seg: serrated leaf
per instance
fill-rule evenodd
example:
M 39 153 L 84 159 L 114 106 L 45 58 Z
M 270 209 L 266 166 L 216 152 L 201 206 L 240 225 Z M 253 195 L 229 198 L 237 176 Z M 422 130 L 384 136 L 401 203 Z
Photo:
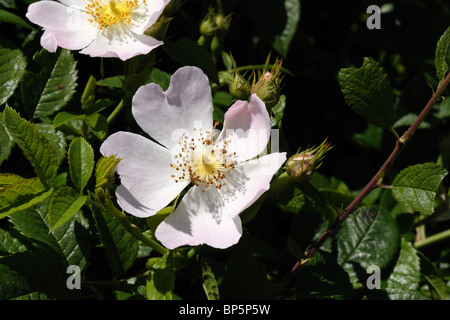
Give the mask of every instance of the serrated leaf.
M 50 202 L 49 198 L 36 205 L 11 215 L 10 220 L 24 236 L 36 240 L 41 243 L 43 243 L 50 248 L 65 261 L 66 265 L 76 265 L 83 269 L 87 263 L 87 259 L 90 249 L 88 225 L 87 221 L 82 215 L 78 213 L 71 219 L 52 231 L 50 231 L 48 214 Z
M 199 255 L 197 257 L 197 262 L 199 263 L 201 270 L 201 280 L 204 291 L 208 300 L 219 300 L 220 296 L 219 293 L 218 284 L 216 280 L 215 276 L 210 267 L 204 258 Z
M 395 178 L 392 184 L 392 195 L 398 202 L 403 204 L 410 208 L 423 214 L 432 214 L 434 211 L 434 202 L 438 186 L 447 174 L 447 170 L 436 164 L 432 163 L 425 163 L 410 166 L 402 170 Z
M 58 161 L 54 150 L 51 144 L 45 136 L 31 123 L 24 119 L 15 111 L 6 105 L 4 112 L 4 123 L 9 133 L 17 144 L 22 150 L 24 154 L 33 166 L 37 176 L 41 179 L 42 183 L 46 185 L 50 184 L 53 179 L 56 175 L 58 167 Z
M 371 58 L 364 58 L 364 62 L 362 67 L 358 69 L 352 68 L 341 69 L 338 75 L 338 78 L 345 101 L 350 107 L 367 121 L 385 129 L 390 129 L 394 122 L 394 97 L 392 88 L 387 75 L 379 63 Z
M 173 300 L 173 292 L 175 275 L 173 257 L 172 252 L 160 258 L 150 258 L 146 266 L 150 268 L 150 272 L 146 279 L 146 298 L 149 300 Z
M 18 239 L 11 235 L 11 233 L 6 230 L 4 230 L 0 228 L 0 257 L 2 254 L 2 252 L 9 254 L 11 254 L 28 251 L 27 250 L 26 246 L 21 243 Z
M 14 141 L 10 135 L 9 134 L 3 122 L 3 111 L 0 115 L 0 166 L 4 161 L 8 159 L 10 154 L 11 154 L 12 147 L 14 146 Z
M 54 189 L 47 189 L 38 178 L 26 179 L 16 175 L 8 174 L 0 174 L 0 220 L 6 216 L 18 211 L 23 210 L 40 202 L 49 197 L 53 190 Z
M 117 166 L 121 159 L 118 159 L 114 156 L 110 156 L 108 157 L 101 157 L 98 161 L 96 167 L 95 173 L 96 179 L 96 187 L 106 188 L 110 188 L 112 186 L 114 179 L 115 170 Z
M 60 226 L 64 223 L 72 218 L 81 208 L 86 202 L 88 196 L 82 196 L 70 187 L 63 187 L 55 192 L 52 197 L 49 209 L 49 225 L 50 231 L 52 231 Z
M 387 283 L 386 291 L 389 295 L 390 299 L 395 300 L 414 300 L 425 299 L 426 297 L 418 291 L 421 274 L 420 273 L 420 261 L 416 251 L 409 242 L 402 240 L 400 254 L 393 271 L 388 278 Z
M 420 251 L 416 251 L 418 255 L 420 262 L 421 275 L 424 277 L 430 289 L 431 296 L 437 300 L 445 300 L 447 295 L 446 290 L 446 285 L 443 278 L 439 273 L 438 270 L 430 260 Z
M 338 257 L 338 263 L 344 267 L 349 273 L 351 277 L 355 276 L 354 262 L 365 269 L 371 265 L 376 265 L 380 268 L 386 267 L 396 254 L 400 240 L 399 233 L 395 220 L 391 217 L 390 213 L 382 208 L 372 208 L 362 207 L 358 209 L 344 221 L 336 236 Z M 353 277 L 353 281 L 357 280 Z
M 41 65 L 42 71 L 38 74 L 27 73 L 22 83 L 22 100 L 25 108 L 30 116 L 37 118 L 49 116 L 64 107 L 71 98 L 75 92 L 77 76 L 76 63 L 71 52 L 68 50 L 62 49 L 58 54 L 50 53 L 45 50 L 40 51 L 35 55 L 33 60 Z
M 104 213 L 93 207 L 90 207 L 93 213 L 98 233 L 106 251 L 106 256 L 114 276 L 120 276 L 133 265 L 136 259 L 139 247 L 138 243 L 131 234 L 126 231 L 119 222 L 110 215 Z
M 47 139 L 51 144 L 55 153 L 57 160 L 58 166 L 66 155 L 67 144 L 64 135 L 61 131 L 56 131 L 51 124 L 38 123 L 34 125 Z
M 68 156 L 69 164 L 69 168 L 71 179 L 75 187 L 81 192 L 87 184 L 92 174 L 94 167 L 94 155 L 93 150 L 89 143 L 81 137 L 76 137 L 71 143 L 69 147 Z
M 0 48 L 0 105 L 3 105 L 14 92 L 22 78 L 25 71 L 26 65 L 26 59 L 22 52 L 19 49 L 13 50 L 5 48 Z
M 86 123 L 90 126 L 89 127 L 97 138 L 101 141 L 102 141 L 107 137 L 108 129 L 108 123 L 107 118 L 103 115 L 98 113 L 90 116 L 86 119 Z
M 438 42 L 436 47 L 435 60 L 436 73 L 439 80 L 439 81 L 443 81 L 445 77 L 448 70 L 448 63 L 447 59 L 448 51 L 450 44 L 450 27 L 447 28 L 447 29 L 441 37 Z
M 254 24 L 260 35 L 280 54 L 285 57 L 287 56 L 292 40 L 297 30 L 299 19 L 300 21 L 300 8 L 301 10 L 300 0 L 286 0 L 282 1 L 262 0 L 251 0 L 249 3 L 249 11 Z

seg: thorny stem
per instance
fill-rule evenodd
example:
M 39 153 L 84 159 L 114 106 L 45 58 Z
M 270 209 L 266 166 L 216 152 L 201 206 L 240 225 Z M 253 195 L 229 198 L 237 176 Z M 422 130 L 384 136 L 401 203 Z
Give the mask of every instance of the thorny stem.
M 305 254 L 305 257 L 296 263 L 281 283 L 283 288 L 290 282 L 300 268 L 311 259 L 325 242 L 333 235 L 343 222 L 356 208 L 369 193 L 374 189 L 380 186 L 383 178 L 403 149 L 408 141 L 409 141 L 421 123 L 431 110 L 434 105 L 441 96 L 443 92 L 450 82 L 450 72 L 439 86 L 415 121 L 408 130 L 404 133 L 402 137 L 398 137 L 394 130 L 394 134 L 396 137 L 396 144 L 391 154 L 380 169 L 359 194 L 338 216 L 333 223 L 324 234 L 309 247 Z

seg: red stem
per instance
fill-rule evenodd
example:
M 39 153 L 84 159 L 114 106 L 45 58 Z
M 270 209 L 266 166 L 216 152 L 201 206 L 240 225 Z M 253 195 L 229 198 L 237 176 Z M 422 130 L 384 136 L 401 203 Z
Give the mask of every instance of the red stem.
M 383 177 L 390 168 L 418 127 L 428 114 L 436 102 L 441 96 L 443 92 L 450 82 L 450 72 L 439 86 L 415 121 L 411 126 L 404 134 L 401 138 L 397 138 L 396 144 L 393 151 L 380 169 L 360 193 L 345 209 L 335 220 L 333 223 L 321 237 L 312 244 L 305 254 L 305 257 L 296 263 L 284 280 L 284 284 L 286 284 L 293 278 L 295 274 L 309 259 L 313 257 L 323 244 L 333 235 L 343 222 L 356 208 L 362 201 L 372 190 L 380 185 Z

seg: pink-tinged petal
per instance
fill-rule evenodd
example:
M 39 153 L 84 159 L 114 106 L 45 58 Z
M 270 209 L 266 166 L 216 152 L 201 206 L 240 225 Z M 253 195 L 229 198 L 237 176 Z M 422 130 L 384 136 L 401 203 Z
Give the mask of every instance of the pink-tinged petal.
M 165 7 L 170 1 L 164 0 L 152 0 L 140 5 L 139 7 L 132 11 L 131 15 L 131 19 L 134 23 L 133 24 L 132 31 L 136 33 L 141 34 L 147 29 L 155 23 L 163 11 Z
M 254 203 L 264 193 L 270 188 L 270 182 L 273 176 L 286 160 L 286 153 L 274 153 L 236 165 L 236 168 L 226 175 L 225 181 L 226 185 L 219 190 L 222 200 L 222 210 L 232 217 L 236 217 L 244 210 Z
M 211 189 L 205 192 L 201 192 L 201 188 L 194 187 L 189 190 L 173 213 L 168 216 L 156 229 L 155 235 L 160 242 L 167 248 L 172 249 L 185 245 L 195 246 L 202 244 L 206 244 L 212 247 L 223 249 L 232 246 L 238 242 L 242 234 L 242 225 L 239 216 L 233 218 L 221 212 L 220 201 L 220 197 L 216 189 Z
M 252 158 L 260 154 L 266 149 L 270 134 L 270 119 L 264 103 L 256 94 L 252 94 L 250 102 L 244 101 L 236 101 L 228 110 L 225 115 L 223 127 L 219 140 L 226 137 L 231 140 L 228 149 L 231 152 L 236 152 L 236 157 L 238 162 L 244 161 Z
M 117 23 L 107 28 L 96 37 L 94 41 L 81 51 L 79 52 L 94 57 L 116 57 L 122 60 L 127 60 L 137 55 L 150 53 L 149 52 L 162 44 L 162 42 L 144 34 L 136 34 L 129 29 L 122 23 Z
M 53 34 L 46 31 L 45 30 L 40 40 L 41 46 L 48 51 L 53 53 L 56 52 L 58 45 L 58 44 L 57 40 Z
M 64 5 L 55 1 L 39 1 L 29 5 L 26 16 L 29 20 L 45 29 L 45 38 L 40 41 L 49 49 L 53 48 L 55 44 L 63 48 L 71 50 L 77 50 L 85 47 L 93 41 L 97 34 L 97 29 L 87 21 L 87 16 L 84 12 Z
M 153 83 L 140 87 L 133 98 L 132 107 L 133 115 L 140 127 L 154 139 L 171 150 L 177 144 L 180 134 L 184 130 L 192 133 L 192 129 L 200 127 L 210 129 L 212 128 L 212 118 L 213 108 L 211 90 L 207 76 L 198 67 L 182 67 L 172 75 L 169 88 L 164 92 L 159 85 Z
M 119 163 L 116 170 L 120 177 L 121 184 L 116 191 L 117 201 L 122 209 L 131 214 L 140 217 L 147 217 L 152 215 L 167 205 L 188 185 L 188 181 L 175 182 L 171 176 L 174 169 L 170 168 L 171 160 L 171 154 L 169 150 L 140 135 L 126 132 L 118 132 L 108 137 L 106 141 L 101 145 L 100 152 L 105 156 L 115 156 L 122 159 Z

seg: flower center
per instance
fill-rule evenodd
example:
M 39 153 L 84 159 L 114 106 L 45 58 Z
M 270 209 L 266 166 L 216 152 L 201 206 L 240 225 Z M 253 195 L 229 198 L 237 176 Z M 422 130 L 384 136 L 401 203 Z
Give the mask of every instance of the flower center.
M 91 23 L 97 25 L 102 30 L 117 23 L 118 22 L 127 23 L 127 24 L 131 22 L 131 15 L 132 11 L 142 4 L 146 4 L 146 0 L 141 1 L 139 0 L 124 0 L 120 1 L 112 0 L 86 0 L 87 4 L 85 8 L 86 12 L 90 17 L 88 19 Z
M 194 128 L 194 137 L 192 138 L 183 133 L 178 144 L 181 148 L 180 152 L 174 156 L 175 162 L 170 166 L 178 172 L 171 177 L 177 182 L 189 180 L 196 186 L 202 186 L 202 191 L 204 192 L 214 185 L 218 190 L 227 184 L 224 180 L 229 172 L 235 168 L 234 160 L 236 153 L 228 152 L 227 148 L 230 141 L 230 137 L 219 143 L 216 143 L 213 130 L 202 131 L 200 128 L 197 132 Z

